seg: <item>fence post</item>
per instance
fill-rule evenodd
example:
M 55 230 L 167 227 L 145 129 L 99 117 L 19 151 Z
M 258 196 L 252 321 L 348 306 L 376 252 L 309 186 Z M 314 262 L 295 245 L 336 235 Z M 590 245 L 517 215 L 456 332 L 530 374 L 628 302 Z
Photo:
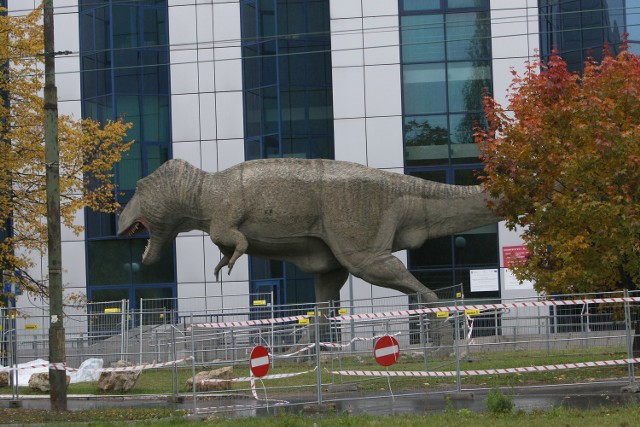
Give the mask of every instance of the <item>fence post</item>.
M 423 358 L 425 369 L 425 371 L 428 371 L 428 359 L 427 352 L 426 348 L 427 344 L 425 337 L 426 333 L 426 328 L 424 316 L 422 312 L 419 316 L 419 343 L 422 349 L 423 354 Z M 421 308 L 423 307 L 418 307 Z
M 16 316 L 17 308 L 9 302 L 8 318 L 9 346 L 8 352 L 9 356 L 9 365 L 12 369 L 9 373 L 10 383 L 12 386 L 12 400 L 10 403 L 11 406 L 16 407 L 22 406 L 19 395 L 18 380 L 18 372 L 17 368 L 18 364 L 17 349 L 17 340 L 18 342 Z
M 195 356 L 195 347 L 194 330 L 193 313 L 191 313 L 190 316 L 191 343 L 192 370 L 192 377 L 193 411 L 194 415 L 197 411 L 197 405 L 196 384 L 196 370 L 195 365 L 196 361 Z
M 171 360 L 173 361 L 177 360 L 176 339 L 175 330 L 175 326 L 171 321 L 170 325 L 171 333 L 171 339 L 172 345 L 171 343 L 172 356 Z M 177 397 L 178 393 L 177 363 L 172 363 L 172 390 L 174 397 Z
M 314 305 L 314 318 L 315 336 L 316 358 L 316 372 L 317 388 L 318 404 L 322 404 L 322 373 L 321 369 L 320 346 L 320 328 L 318 304 Z
M 139 353 L 140 351 L 139 358 L 139 364 L 141 365 L 143 362 L 143 300 L 144 299 L 140 298 L 140 305 L 138 306 L 139 314 Z
M 353 281 L 352 276 L 353 275 L 349 274 L 349 303 L 350 305 L 349 310 L 349 314 L 355 314 L 355 308 L 353 288 Z M 355 325 L 354 320 L 352 317 L 350 320 L 350 330 L 351 336 L 350 334 L 351 346 L 350 344 L 351 353 L 354 354 L 356 349 L 355 346 L 355 341 L 353 340 L 355 337 Z
M 460 334 L 459 320 L 459 316 L 458 311 L 456 308 L 455 321 L 455 344 L 456 366 L 456 388 L 457 392 L 461 392 L 461 377 L 460 356 L 460 339 L 459 332 Z M 457 306 L 457 300 L 456 303 Z
M 272 354 L 275 354 L 275 323 L 271 323 L 271 346 L 270 344 Z M 275 318 L 274 303 L 274 295 L 273 291 L 271 291 L 270 296 L 271 318 L 271 319 Z M 275 368 L 275 357 L 271 357 L 271 366 Z
M 121 320 L 120 335 L 121 346 L 120 353 L 120 360 L 125 360 L 125 323 L 126 319 L 125 306 L 125 299 L 121 300 L 121 305 L 120 309 L 121 317 L 120 322 Z
M 626 300 L 629 296 L 628 289 L 624 289 L 624 296 L 625 300 L 624 305 L 625 317 L 626 339 L 627 343 L 627 356 L 628 360 L 633 358 L 633 338 L 631 326 L 632 321 L 631 316 L 630 309 L 630 305 L 628 300 Z M 629 380 L 630 384 L 635 382 L 634 373 L 634 363 L 628 363 L 628 372 Z
M 550 345 L 551 339 L 550 341 L 551 323 L 551 317 L 548 313 L 548 309 L 547 308 L 546 323 L 545 333 L 546 335 L 546 348 L 547 356 L 551 355 L 550 354 Z

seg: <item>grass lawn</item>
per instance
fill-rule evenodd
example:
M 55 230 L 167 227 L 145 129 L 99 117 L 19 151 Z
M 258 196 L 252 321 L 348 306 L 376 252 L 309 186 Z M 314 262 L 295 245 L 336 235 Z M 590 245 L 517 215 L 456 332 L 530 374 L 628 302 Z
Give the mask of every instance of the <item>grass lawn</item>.
M 637 426 L 640 418 L 640 408 L 629 406 L 583 410 L 570 410 L 559 408 L 546 412 L 494 414 L 488 412 L 476 413 L 464 410 L 418 416 L 400 415 L 376 417 L 363 415 L 352 416 L 347 415 L 308 416 L 300 414 L 282 414 L 274 416 L 236 419 L 230 419 L 228 414 L 201 419 L 188 419 L 178 412 L 160 409 L 129 409 L 123 408 L 104 410 L 93 410 L 54 414 L 44 411 L 31 411 L 20 409 L 0 409 L 0 420 L 14 424 L 45 423 L 49 426 L 62 426 L 71 423 L 81 423 L 88 426 L 113 426 L 125 424 L 131 426 L 150 426 L 213 425 L 223 427 L 312 427 L 337 426 L 346 427 L 355 426 L 404 427 L 434 425 L 455 425 L 505 427 L 509 426 L 528 427 L 600 427 L 604 426 L 619 427 L 628 427 Z

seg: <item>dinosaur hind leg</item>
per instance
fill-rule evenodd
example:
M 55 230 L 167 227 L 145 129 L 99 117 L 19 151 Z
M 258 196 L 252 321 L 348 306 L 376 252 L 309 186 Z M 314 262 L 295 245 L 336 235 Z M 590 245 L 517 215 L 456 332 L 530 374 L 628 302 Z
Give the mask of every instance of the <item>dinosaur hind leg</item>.
M 325 273 L 318 273 L 314 275 L 316 303 L 325 303 L 334 300 L 338 300 L 340 290 L 346 281 L 349 273 L 347 269 L 341 267 L 335 270 Z
M 350 271 L 356 276 L 372 284 L 379 286 L 396 290 L 408 294 L 417 293 L 422 302 L 436 302 L 438 299 L 434 292 L 425 286 L 419 281 L 409 272 L 401 261 L 390 253 L 384 253 L 376 255 L 358 253 L 351 257 L 352 259 L 344 261 Z
M 319 321 L 320 341 L 331 341 L 331 334 L 330 323 L 328 319 L 330 311 L 329 302 L 339 300 L 339 293 L 347 278 L 349 273 L 346 268 L 341 267 L 326 273 L 318 273 L 314 275 L 314 281 L 316 300 L 319 312 Z M 312 337 L 315 333 L 315 329 L 312 329 Z

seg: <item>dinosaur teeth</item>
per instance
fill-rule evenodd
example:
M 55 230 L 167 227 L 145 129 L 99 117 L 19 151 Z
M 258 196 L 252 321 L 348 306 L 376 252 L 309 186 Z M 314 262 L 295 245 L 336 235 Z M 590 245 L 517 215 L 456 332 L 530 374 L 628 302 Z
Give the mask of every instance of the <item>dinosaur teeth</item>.
M 142 257 L 144 259 L 146 256 L 149 250 L 150 246 L 150 240 L 147 240 L 147 243 L 144 250 Z
M 136 222 L 127 230 L 126 235 L 126 236 L 130 237 L 139 232 L 142 226 L 140 222 Z

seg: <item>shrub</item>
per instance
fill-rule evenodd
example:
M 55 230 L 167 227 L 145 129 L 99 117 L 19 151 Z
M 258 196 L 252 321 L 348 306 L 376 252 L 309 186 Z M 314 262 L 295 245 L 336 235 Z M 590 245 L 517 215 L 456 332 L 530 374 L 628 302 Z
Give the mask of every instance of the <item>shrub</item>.
M 491 390 L 488 395 L 486 404 L 489 412 L 496 414 L 510 413 L 514 407 L 513 396 L 504 394 L 500 389 L 496 387 Z

